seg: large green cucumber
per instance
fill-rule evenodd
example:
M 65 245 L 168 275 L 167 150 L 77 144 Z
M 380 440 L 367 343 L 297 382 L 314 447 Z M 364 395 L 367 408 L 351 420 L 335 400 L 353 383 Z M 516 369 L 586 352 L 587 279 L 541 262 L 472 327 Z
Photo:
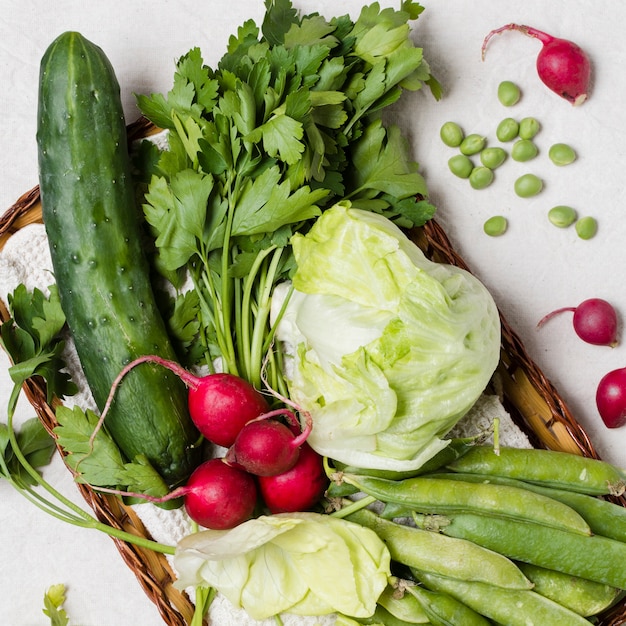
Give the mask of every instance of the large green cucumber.
M 66 32 L 59 36 L 46 51 L 41 61 L 37 136 L 41 200 L 45 227 L 49 240 L 55 276 L 63 309 L 87 380 L 97 404 L 102 410 L 112 383 L 124 365 L 140 355 L 155 354 L 168 359 L 176 358 L 150 284 L 149 268 L 142 245 L 142 231 L 134 189 L 119 85 L 111 64 L 101 49 L 76 32 Z M 144 363 L 131 371 L 120 387 L 104 425 L 129 460 L 144 454 L 171 486 L 184 480 L 196 464 L 197 451 L 192 447 L 198 436 L 188 413 L 185 385 L 165 368 Z

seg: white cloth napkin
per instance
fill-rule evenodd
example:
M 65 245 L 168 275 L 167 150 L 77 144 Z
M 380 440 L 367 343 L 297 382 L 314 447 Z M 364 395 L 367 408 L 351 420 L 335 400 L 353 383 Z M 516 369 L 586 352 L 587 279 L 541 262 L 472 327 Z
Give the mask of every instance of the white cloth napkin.
M 37 287 L 47 295 L 49 286 L 54 282 L 52 266 L 46 233 L 42 224 L 32 224 L 21 229 L 10 238 L 0 253 L 0 299 L 7 303 L 9 294 L 22 282 L 30 291 Z M 488 431 L 494 419 L 498 418 L 500 422 L 499 430 L 501 444 L 516 447 L 531 447 L 529 440 L 515 424 L 503 407 L 497 395 L 485 394 L 479 400 L 467 416 L 459 422 L 451 434 L 458 436 L 470 436 Z M 185 535 L 191 533 L 192 525 L 183 508 L 168 511 L 148 503 L 133 506 L 135 510 L 154 540 L 173 546 Z M 211 623 L 221 626 L 275 626 L 274 619 L 259 621 L 251 619 L 242 609 L 235 607 L 221 594 L 217 594 L 210 610 Z M 65 401 L 68 406 L 77 405 L 84 409 L 96 410 L 95 403 L 88 388 L 72 341 L 68 338 L 64 355 L 70 372 L 79 389 L 79 393 Z M 335 622 L 335 616 L 309 617 L 290 615 L 281 615 L 284 626 L 332 626 Z

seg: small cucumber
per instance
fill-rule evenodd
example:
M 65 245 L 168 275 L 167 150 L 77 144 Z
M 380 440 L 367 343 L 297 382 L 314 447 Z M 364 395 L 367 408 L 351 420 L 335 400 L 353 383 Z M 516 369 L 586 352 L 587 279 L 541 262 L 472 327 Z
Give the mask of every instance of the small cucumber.
M 133 182 L 119 85 L 112 66 L 101 49 L 76 32 L 65 32 L 52 42 L 41 60 L 37 136 L 41 201 L 59 295 L 83 370 L 97 405 L 102 409 L 113 381 L 124 365 L 141 355 L 154 354 L 172 360 L 176 358 L 151 287 L 149 267 L 142 245 L 142 230 Z M 146 363 L 132 370 L 120 387 L 104 425 L 130 461 L 144 454 L 170 486 L 184 481 L 196 465 L 198 452 L 193 446 L 199 436 L 188 415 L 186 387 L 177 377 L 160 367 Z

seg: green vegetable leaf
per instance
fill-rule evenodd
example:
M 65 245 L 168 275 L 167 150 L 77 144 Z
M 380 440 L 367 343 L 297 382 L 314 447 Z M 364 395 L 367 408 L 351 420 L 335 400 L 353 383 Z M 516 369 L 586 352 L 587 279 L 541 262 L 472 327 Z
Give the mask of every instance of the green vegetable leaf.
M 338 40 L 333 34 L 335 26 L 327 21 L 322 15 L 312 14 L 303 18 L 300 23 L 292 23 L 284 38 L 284 45 L 288 48 L 292 48 L 296 46 L 308 46 L 323 45 L 332 48 L 338 45 Z
M 30 465 L 36 469 L 41 468 L 49 464 L 56 448 L 54 440 L 46 430 L 38 418 L 30 418 L 24 422 L 16 434 L 17 444 Z M 0 452 L 10 475 L 4 478 L 15 478 L 25 484 L 34 484 L 34 481 L 15 456 L 10 444 L 8 424 L 0 424 Z
M 284 43 L 284 37 L 292 25 L 298 23 L 298 11 L 294 9 L 290 0 L 265 0 L 266 13 L 262 25 L 262 32 L 267 41 L 274 45 L 278 45 Z
M 249 179 L 241 193 L 233 221 L 232 235 L 244 235 L 248 236 L 272 232 L 284 225 L 307 220 L 320 214 L 320 209 L 315 205 L 328 194 L 326 190 L 320 189 L 313 191 L 306 187 L 301 187 L 292 193 L 290 184 L 286 181 L 280 184 L 280 173 L 278 167 L 271 167 L 253 181 Z
M 36 287 L 32 292 L 28 292 L 24 284 L 20 284 L 8 298 L 10 307 L 15 323 L 21 328 L 27 331 L 36 341 L 37 348 L 48 345 L 61 331 L 65 323 L 65 317 L 61 307 L 57 289 L 54 285 L 49 286 L 50 295 L 47 299 L 43 292 Z
M 292 164 L 298 161 L 305 147 L 301 140 L 304 134 L 302 123 L 284 114 L 278 114 L 269 119 L 266 123 L 257 128 L 246 136 L 246 140 L 257 143 L 262 140 L 265 151 L 272 157 L 279 157 L 288 164 Z
M 133 462 L 124 464 L 124 473 L 122 483 L 129 492 L 139 493 L 151 496 L 160 497 L 168 493 L 168 487 L 161 477 L 158 473 L 145 457 L 137 457 Z
M 151 225 L 156 236 L 156 244 L 159 250 L 160 259 L 166 269 L 175 270 L 184 266 L 199 249 L 199 240 L 203 238 L 208 201 L 214 182 L 212 177 L 192 169 L 185 169 L 174 175 L 169 182 L 163 177 L 153 177 L 149 190 L 145 197 L 144 212 L 147 222 Z
M 402 199 L 419 194 L 427 196 L 426 182 L 418 171 L 418 164 L 411 161 L 408 155 L 408 143 L 398 127 L 392 125 L 387 131 L 380 120 L 375 120 L 366 128 L 362 138 L 353 146 L 352 159 L 354 166 L 351 171 L 350 184 L 351 191 L 349 197 L 353 195 L 357 197 L 366 190 L 374 190 Z
M 204 63 L 201 53 L 200 48 L 196 47 L 191 50 L 185 55 L 181 57 L 177 65 L 177 74 L 186 79 L 193 85 L 195 94 L 194 101 L 204 110 L 211 110 L 217 99 L 219 87 L 218 81 L 211 76 L 210 69 Z
M 65 317 L 61 307 L 56 286 L 49 287 L 50 294 L 47 298 L 42 291 L 36 288 L 29 293 L 24 285 L 20 283 L 8 298 L 12 318 L 3 323 L 0 329 L 0 342 L 13 361 L 13 365 L 9 369 L 9 374 L 15 383 L 20 384 L 34 376 L 42 376 L 47 382 L 47 398 L 49 402 L 55 397 L 70 396 L 76 394 L 76 387 L 65 370 L 65 364 L 63 356 L 64 341 L 60 334 L 65 324 Z
M 66 461 L 69 467 L 77 473 L 75 481 L 98 486 L 111 486 L 123 484 L 124 480 L 124 461 L 118 447 L 104 429 L 99 429 L 91 446 L 90 439 L 98 423 L 98 416 L 91 410 L 84 411 L 78 406 L 71 408 L 64 406 L 59 406 L 56 411 L 56 415 L 59 425 L 54 430 L 59 445 L 67 452 Z
M 99 429 L 92 444 L 90 440 L 98 424 L 99 417 L 90 410 L 84 411 L 79 407 L 58 406 L 56 414 L 59 425 L 54 430 L 58 443 L 67 454 L 66 463 L 76 474 L 75 481 L 98 487 L 120 487 L 133 492 L 157 496 L 162 496 L 168 492 L 167 486 L 158 473 L 144 457 L 135 458 L 129 463 L 122 455 L 118 447 L 103 427 Z
M 66 612 L 63 608 L 66 599 L 65 592 L 65 587 L 62 583 L 50 586 L 44 596 L 44 606 L 43 613 L 50 618 L 50 622 L 51 626 L 69 626 L 69 619 Z
M 199 328 L 199 323 L 197 319 L 199 304 L 199 296 L 196 291 L 191 290 L 181 294 L 173 300 L 173 309 L 169 318 L 169 325 L 173 335 L 183 346 L 189 346 L 197 335 Z

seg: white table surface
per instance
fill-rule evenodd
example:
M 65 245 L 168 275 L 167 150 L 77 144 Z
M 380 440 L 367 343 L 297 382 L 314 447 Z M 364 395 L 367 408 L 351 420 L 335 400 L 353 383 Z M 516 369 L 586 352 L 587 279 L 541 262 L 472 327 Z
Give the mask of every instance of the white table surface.
M 548 311 L 593 297 L 605 298 L 626 315 L 626 289 L 621 272 L 626 263 L 626 210 L 624 198 L 626 154 L 626 81 L 624 77 L 626 4 L 620 0 L 576 0 L 545 2 L 541 0 L 422 0 L 426 10 L 415 25 L 414 37 L 446 91 L 438 104 L 428 93 L 406 94 L 394 111 L 394 118 L 406 129 L 435 203 L 440 207 L 438 217 L 459 252 L 492 292 L 497 303 L 545 374 L 552 380 L 605 459 L 626 467 L 626 428 L 610 431 L 602 424 L 595 407 L 595 389 L 600 378 L 611 369 L 626 366 L 626 343 L 613 349 L 585 344 L 576 337 L 567 314 L 538 331 L 535 323 Z M 138 117 L 132 93 L 166 92 L 171 86 L 175 59 L 197 45 L 213 66 L 225 50 L 228 37 L 246 18 L 263 19 L 263 0 L 239 0 L 198 2 L 166 0 L 111 0 L 107 2 L 3 0 L 0 16 L 0 210 L 6 209 L 24 192 L 37 184 L 35 133 L 38 65 L 46 46 L 64 30 L 78 30 L 104 48 L 117 72 L 128 122 Z M 84 626 L 156 626 L 163 622 L 108 538 L 93 531 L 76 529 L 41 513 L 5 484 L 0 484 L 0 623 L 13 626 L 33 626 L 49 623 L 41 611 L 43 591 L 53 583 L 66 583 L 69 596 L 66 606 L 73 624 Z M 459 122 L 466 131 L 486 134 L 494 146 L 496 124 L 506 116 L 535 116 L 543 125 L 536 139 L 542 153 L 531 164 L 505 163 L 491 188 L 477 192 L 449 173 L 445 162 L 455 152 L 438 141 L 438 129 L 447 119 Z M 547 90 L 538 80 L 533 64 L 541 43 L 516 33 L 507 33 L 491 41 L 485 63 L 480 60 L 480 46 L 487 31 L 510 22 L 524 23 L 577 42 L 593 59 L 594 84 L 589 101 L 576 109 Z M 547 222 L 546 211 L 556 204 L 568 204 L 600 221 L 598 235 L 588 242 L 578 239 L 573 229 L 559 230 Z M 299 10 L 332 16 L 347 13 L 356 16 L 363 2 L 353 0 L 295 0 Z M 534 199 L 516 199 L 511 187 L 518 172 L 533 171 L 545 178 L 545 190 Z M 556 169 L 547 158 L 547 148 L 557 140 L 572 144 L 580 158 L 571 166 Z M 497 83 L 506 79 L 515 81 L 523 90 L 523 99 L 513 109 L 505 109 L 496 99 Z M 481 232 L 484 219 L 501 212 L 511 220 L 508 232 L 500 238 L 488 238 Z M 6 420 L 6 400 L 10 387 L 5 354 L 0 355 L 0 419 Z M 68 493 L 74 493 L 69 474 L 56 462 L 45 475 Z M 35 414 L 23 400 L 17 416 L 20 420 Z M 399 0 L 382 0 L 382 6 L 399 6 Z

